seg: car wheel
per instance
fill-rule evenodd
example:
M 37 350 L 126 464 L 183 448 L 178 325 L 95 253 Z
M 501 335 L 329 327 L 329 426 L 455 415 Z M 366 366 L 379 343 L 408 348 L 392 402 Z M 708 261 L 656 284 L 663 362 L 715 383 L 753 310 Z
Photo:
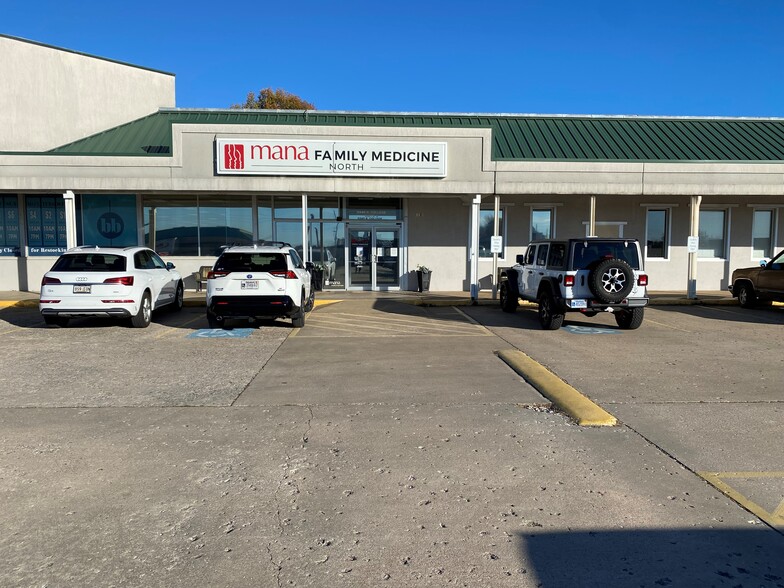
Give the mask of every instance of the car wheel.
M 315 288 L 311 285 L 310 295 L 304 307 L 304 312 L 310 312 L 314 308 L 315 300 Z
M 542 328 L 546 330 L 557 330 L 562 326 L 564 319 L 564 313 L 557 310 L 555 301 L 550 293 L 545 293 L 538 299 L 539 313 L 539 318 Z
M 613 258 L 603 260 L 591 271 L 588 277 L 589 288 L 596 298 L 603 302 L 612 303 L 619 302 L 628 296 L 634 286 L 634 271 L 628 263 L 621 259 Z
M 743 308 L 752 308 L 755 306 L 757 299 L 753 286 L 751 284 L 745 283 L 738 286 L 738 293 L 737 295 L 739 303 Z
M 644 307 L 636 307 L 626 310 L 622 310 L 614 312 L 616 322 L 621 329 L 628 329 L 630 330 L 639 328 L 643 322 L 644 314 Z
M 184 305 L 184 288 L 182 282 L 178 282 L 174 300 L 172 304 L 172 310 L 176 312 L 180 311 Z
M 52 316 L 48 315 L 44 315 L 43 317 L 46 325 L 64 327 L 68 326 L 69 319 L 68 317 Z
M 512 294 L 508 281 L 503 283 L 502 283 L 499 294 L 500 304 L 503 311 L 509 313 L 513 313 L 516 311 L 518 304 L 516 293 Z
M 131 318 L 131 326 L 135 328 L 145 328 L 150 324 L 152 311 L 151 298 L 149 292 L 145 292 L 142 298 L 139 310 L 136 315 Z
M 292 317 L 292 326 L 295 328 L 300 328 L 304 327 L 305 323 L 305 304 L 304 291 L 303 293 L 300 306 L 296 313 Z
M 208 312 L 207 317 L 209 328 L 214 329 L 224 329 L 225 320 L 222 318 L 220 319 L 216 316 Z

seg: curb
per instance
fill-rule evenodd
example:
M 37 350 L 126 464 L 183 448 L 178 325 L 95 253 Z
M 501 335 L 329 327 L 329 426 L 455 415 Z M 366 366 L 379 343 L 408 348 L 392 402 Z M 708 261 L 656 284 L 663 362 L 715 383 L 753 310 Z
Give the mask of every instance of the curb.
M 546 368 L 519 350 L 514 349 L 498 351 L 497 355 L 545 397 L 552 401 L 557 407 L 576 421 L 579 426 L 613 426 L 617 425 L 617 419 Z

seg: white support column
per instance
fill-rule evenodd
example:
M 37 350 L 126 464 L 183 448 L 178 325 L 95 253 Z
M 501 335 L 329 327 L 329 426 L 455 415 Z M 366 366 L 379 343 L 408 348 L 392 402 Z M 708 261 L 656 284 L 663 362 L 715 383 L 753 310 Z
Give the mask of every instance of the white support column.
M 76 226 L 76 219 L 75 196 L 74 192 L 68 189 L 63 195 L 64 200 L 66 227 L 66 245 L 68 249 L 75 247 L 77 243 Z
M 693 251 L 688 253 L 689 260 L 688 267 L 687 297 L 690 299 L 697 299 L 697 269 L 698 251 Z M 690 207 L 690 229 L 689 236 L 698 238 L 699 234 L 699 216 L 702 196 L 692 196 Z
M 310 243 L 309 242 L 309 221 L 307 213 L 308 213 L 308 198 L 307 194 L 301 194 L 302 202 L 302 224 L 303 262 L 307 262 L 310 261 L 309 250 Z
M 469 260 L 470 260 L 470 295 L 473 303 L 477 300 L 479 295 L 478 270 L 479 248 L 479 231 L 480 211 L 482 196 L 477 194 L 472 201 L 471 212 L 471 234 Z
M 588 231 L 589 229 L 589 237 L 596 237 L 596 196 L 591 194 L 590 199 L 589 224 Z
M 497 298 L 498 285 L 497 281 L 498 265 L 498 253 L 493 253 L 493 262 L 492 285 L 492 298 L 495 299 Z M 494 197 L 494 223 L 493 236 L 499 236 L 499 232 L 500 224 L 499 220 L 500 206 L 500 196 L 496 194 Z

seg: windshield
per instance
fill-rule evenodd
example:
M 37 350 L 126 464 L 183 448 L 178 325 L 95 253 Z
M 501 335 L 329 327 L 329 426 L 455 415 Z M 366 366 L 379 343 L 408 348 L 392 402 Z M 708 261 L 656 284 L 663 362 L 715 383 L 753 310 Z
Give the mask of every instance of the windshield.
M 53 266 L 51 271 L 60 272 L 101 272 L 114 271 L 121 272 L 126 270 L 126 258 L 121 255 L 108 254 L 93 252 L 88 253 L 83 253 L 64 255 L 59 258 Z
M 262 271 L 266 272 L 283 270 L 284 271 L 288 269 L 284 254 L 278 253 L 225 253 L 217 260 L 214 270 L 218 271 L 239 272 L 247 272 Z

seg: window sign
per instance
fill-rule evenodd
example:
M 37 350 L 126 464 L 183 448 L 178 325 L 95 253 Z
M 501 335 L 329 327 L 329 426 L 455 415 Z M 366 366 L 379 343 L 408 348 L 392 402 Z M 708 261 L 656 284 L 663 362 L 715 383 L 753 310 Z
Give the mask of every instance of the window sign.
M 52 195 L 46 196 L 26 196 L 25 201 L 27 228 L 27 241 L 29 256 L 58 255 L 66 251 L 67 243 L 65 220 L 65 204 L 62 196 Z
M 82 228 L 83 234 L 82 244 L 104 246 L 133 246 L 137 245 L 136 195 L 82 195 Z
M 19 228 L 18 201 L 17 196 L 4 195 L 0 197 L 0 255 L 5 256 L 20 256 Z

